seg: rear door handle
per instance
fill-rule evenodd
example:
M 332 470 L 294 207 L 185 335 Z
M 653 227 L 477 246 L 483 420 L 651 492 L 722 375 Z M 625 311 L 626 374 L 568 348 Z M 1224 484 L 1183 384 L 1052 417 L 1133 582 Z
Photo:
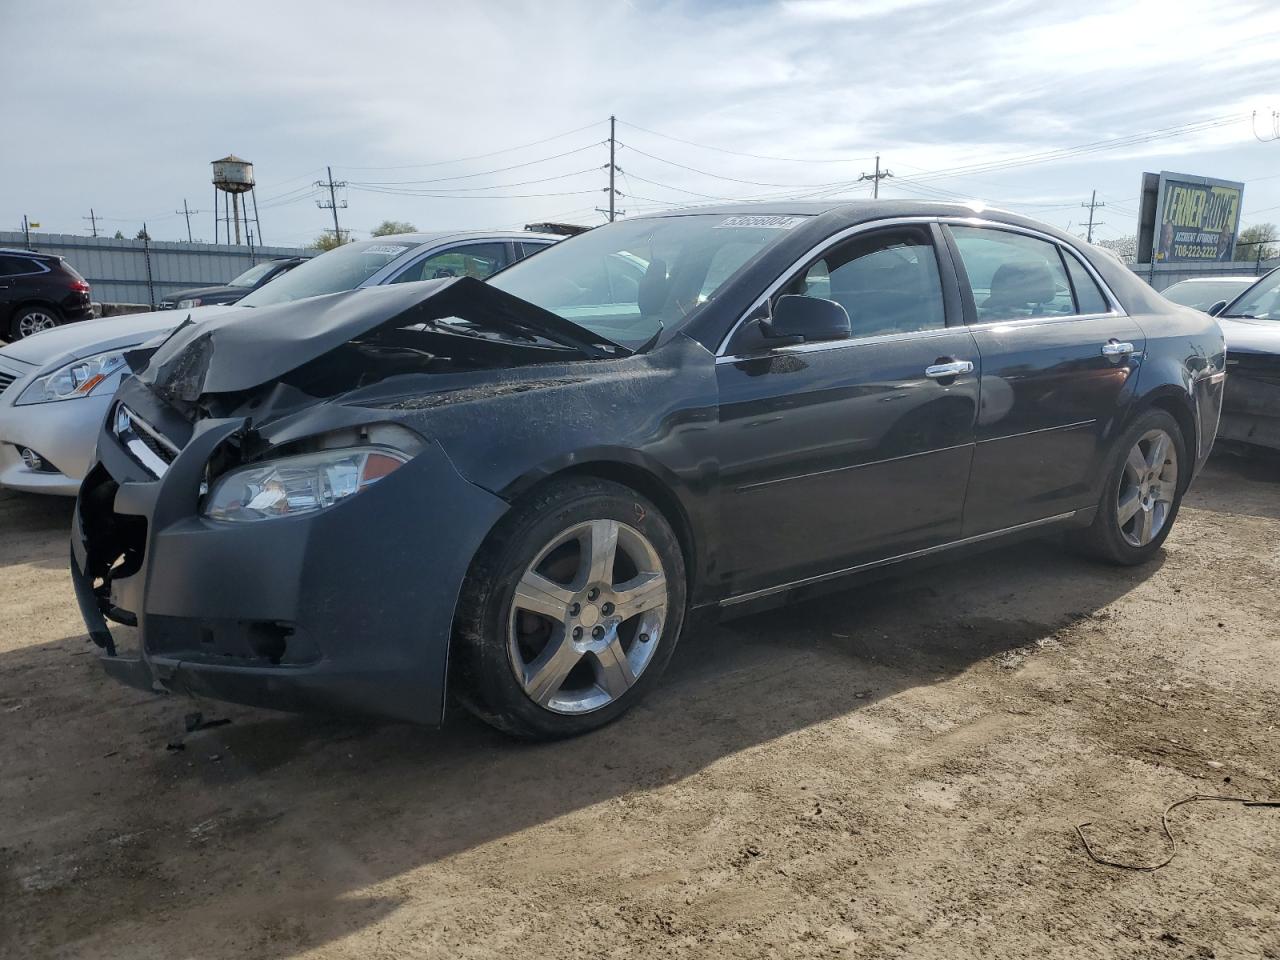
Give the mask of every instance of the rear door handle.
M 1134 345 L 1129 342 L 1121 342 L 1113 339 L 1102 345 L 1101 352 L 1103 356 L 1120 356 L 1134 353 L 1135 349 Z
M 975 366 L 969 361 L 951 361 L 936 364 L 926 367 L 925 372 L 926 376 L 933 379 L 942 379 L 972 372 Z

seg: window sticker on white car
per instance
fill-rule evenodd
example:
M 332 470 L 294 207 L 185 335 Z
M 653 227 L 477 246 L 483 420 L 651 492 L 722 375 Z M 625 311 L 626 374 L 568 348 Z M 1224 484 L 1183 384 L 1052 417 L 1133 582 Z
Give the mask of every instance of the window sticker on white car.
M 716 225 L 715 229 L 726 228 L 756 228 L 788 230 L 804 222 L 807 218 L 803 216 L 773 215 L 737 215 L 728 217 Z

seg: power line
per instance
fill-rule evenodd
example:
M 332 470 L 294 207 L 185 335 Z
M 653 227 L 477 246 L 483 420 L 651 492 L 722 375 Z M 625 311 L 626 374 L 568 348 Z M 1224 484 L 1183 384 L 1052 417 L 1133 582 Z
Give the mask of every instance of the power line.
M 351 170 L 387 170 L 431 167 L 482 159 L 533 147 L 575 134 L 599 125 L 605 121 L 601 119 L 562 133 L 531 142 L 471 156 L 444 160 L 385 166 L 362 166 L 340 165 L 340 169 Z
M 385 181 L 364 181 L 352 180 L 351 184 L 359 184 L 363 186 L 401 186 L 441 183 L 487 176 L 535 165 L 590 150 L 603 144 L 608 141 L 598 141 L 578 148 L 550 156 L 490 170 L 467 174 L 425 179 Z
M 628 149 L 637 154 L 662 163 L 715 179 L 755 186 L 778 187 L 798 189 L 806 189 L 839 186 L 855 181 L 837 181 L 828 183 L 810 184 L 782 183 L 756 181 L 731 177 L 704 170 L 673 161 L 644 151 L 627 143 L 619 143 L 623 148 Z
M 707 144 L 703 144 L 662 133 L 625 121 L 618 121 L 625 126 L 660 138 L 719 153 L 769 161 L 820 164 L 826 164 L 862 162 L 872 157 L 863 157 L 826 160 L 807 158 L 797 158 L 762 155 L 731 150 Z

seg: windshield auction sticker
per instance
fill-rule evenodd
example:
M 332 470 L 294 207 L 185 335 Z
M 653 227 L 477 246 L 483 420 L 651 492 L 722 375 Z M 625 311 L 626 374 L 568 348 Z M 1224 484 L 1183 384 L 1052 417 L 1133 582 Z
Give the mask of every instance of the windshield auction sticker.
M 808 218 L 801 216 L 773 215 L 737 215 L 729 217 L 717 224 L 715 228 L 755 228 L 788 230 L 804 222 Z
M 386 256 L 396 256 L 408 249 L 409 245 L 380 244 L 382 245 L 373 245 L 365 248 L 362 252 L 366 254 Z

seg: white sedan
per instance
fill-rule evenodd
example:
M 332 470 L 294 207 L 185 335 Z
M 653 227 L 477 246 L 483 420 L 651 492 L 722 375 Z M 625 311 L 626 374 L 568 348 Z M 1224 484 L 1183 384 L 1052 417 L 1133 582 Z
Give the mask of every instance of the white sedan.
M 267 283 L 232 305 L 217 305 L 181 311 L 170 310 L 87 321 L 47 331 L 0 348 L 0 486 L 23 491 L 74 496 L 93 460 L 97 437 L 117 387 L 128 370 L 123 354 L 187 321 L 200 322 L 216 314 L 286 302 L 368 286 L 466 274 L 480 279 L 563 238 L 521 231 L 479 231 L 387 236 L 340 246 Z

